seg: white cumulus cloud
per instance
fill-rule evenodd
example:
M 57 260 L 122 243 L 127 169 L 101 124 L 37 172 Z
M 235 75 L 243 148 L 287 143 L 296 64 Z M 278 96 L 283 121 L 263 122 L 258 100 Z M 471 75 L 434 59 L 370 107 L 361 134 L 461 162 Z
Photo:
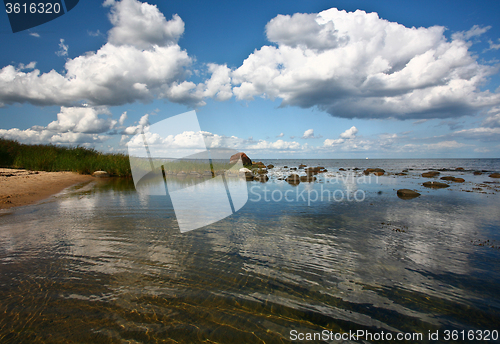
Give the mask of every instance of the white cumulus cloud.
M 346 130 L 342 133 L 340 134 L 338 139 L 325 139 L 325 140 L 323 144 L 324 147 L 331 147 L 349 142 L 349 140 L 352 140 L 356 138 L 356 134 L 358 133 L 358 129 L 354 126 L 352 126 L 352 127 Z M 351 146 L 353 145 L 351 141 Z
M 352 127 L 348 129 L 342 133 L 340 135 L 341 138 L 346 139 L 351 139 L 355 137 L 358 131 L 358 129 L 354 126 L 352 126 Z
M 302 139 L 315 139 L 323 137 L 320 134 L 319 136 L 315 136 L 314 131 L 313 129 L 309 129 L 305 131 L 302 137 Z
M 130 45 L 140 49 L 147 49 L 154 45 L 165 46 L 178 43 L 177 42 L 184 31 L 184 23 L 178 15 L 174 15 L 171 20 L 167 21 L 163 14 L 159 11 L 155 5 L 140 2 L 135 0 L 123 0 L 118 2 L 112 1 L 108 1 L 103 4 L 111 7 L 109 18 L 114 27 L 108 33 L 110 43 L 117 46 L 124 45 Z
M 277 46 L 264 46 L 254 52 L 233 73 L 234 93 L 238 99 L 250 100 L 259 95 L 273 99 L 280 98 L 283 106 L 316 107 L 338 117 L 353 118 L 386 118 L 415 119 L 463 116 L 500 103 L 500 94 L 479 90 L 482 83 L 496 70 L 492 67 L 479 64 L 469 50 L 470 44 L 466 39 L 482 33 L 489 28 L 476 27 L 449 40 L 443 35 L 445 27 L 411 28 L 379 18 L 378 14 L 361 11 L 347 12 L 333 8 L 317 14 L 296 14 L 292 16 L 278 16 L 267 24 L 266 31 L 269 40 L 275 42 Z
M 113 25 L 108 34 L 108 42 L 96 51 L 67 60 L 62 73 L 53 70 L 43 73 L 38 68 L 28 72 L 10 65 L 0 68 L 0 104 L 29 103 L 36 105 L 52 105 L 73 106 L 83 101 L 93 106 L 100 105 L 110 106 L 131 103 L 136 101 L 147 102 L 158 98 L 195 107 L 205 105 L 203 98 L 212 97 L 218 100 L 228 100 L 232 95 L 228 66 L 207 65 L 209 75 L 204 82 L 197 85 L 187 80 L 192 73 L 189 68 L 193 65 L 193 59 L 176 43 L 184 31 L 184 23 L 180 17 L 175 14 L 171 20 L 166 19 L 156 6 L 151 5 L 134 0 L 121 1 L 106 1 L 105 5 L 110 7 L 110 19 Z M 68 47 L 61 38 L 59 55 L 67 57 Z

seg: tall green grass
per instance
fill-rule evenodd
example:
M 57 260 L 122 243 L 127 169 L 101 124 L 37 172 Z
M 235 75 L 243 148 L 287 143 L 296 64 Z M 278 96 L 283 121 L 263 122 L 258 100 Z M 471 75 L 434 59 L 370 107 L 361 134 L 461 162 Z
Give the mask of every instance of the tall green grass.
M 31 170 L 50 171 L 71 171 L 83 174 L 91 174 L 95 171 L 102 170 L 106 171 L 111 175 L 116 176 L 127 177 L 131 176 L 130 164 L 128 156 L 123 154 L 107 154 L 99 152 L 94 149 L 90 149 L 81 147 L 67 147 L 51 145 L 32 145 L 22 144 L 16 141 L 4 139 L 0 138 L 0 167 L 22 168 Z

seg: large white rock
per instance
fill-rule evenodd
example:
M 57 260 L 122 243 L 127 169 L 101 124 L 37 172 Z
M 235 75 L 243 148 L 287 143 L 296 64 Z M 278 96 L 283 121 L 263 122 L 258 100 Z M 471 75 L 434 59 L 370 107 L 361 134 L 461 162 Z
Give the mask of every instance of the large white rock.
M 109 174 L 105 171 L 96 171 L 91 175 L 98 178 L 110 177 L 109 176 Z

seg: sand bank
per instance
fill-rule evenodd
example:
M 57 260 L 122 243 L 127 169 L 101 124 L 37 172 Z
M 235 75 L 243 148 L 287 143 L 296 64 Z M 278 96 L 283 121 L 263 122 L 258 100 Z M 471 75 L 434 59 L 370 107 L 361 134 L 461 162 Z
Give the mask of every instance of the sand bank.
M 92 180 L 93 177 L 89 175 L 82 175 L 72 172 L 46 172 L 42 171 L 38 172 L 19 169 L 0 168 L 0 209 L 5 209 L 13 207 L 26 205 L 35 203 L 61 191 L 70 186 L 78 183 Z

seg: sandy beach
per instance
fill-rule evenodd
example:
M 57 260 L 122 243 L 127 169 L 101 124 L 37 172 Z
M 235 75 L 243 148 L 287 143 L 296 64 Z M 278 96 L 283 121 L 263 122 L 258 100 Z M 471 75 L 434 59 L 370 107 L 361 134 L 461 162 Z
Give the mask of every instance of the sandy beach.
M 26 205 L 35 203 L 61 191 L 70 186 L 82 182 L 88 181 L 94 178 L 89 175 L 83 175 L 72 172 L 56 172 L 30 171 L 22 169 L 18 169 L 0 168 L 0 209 L 5 209 L 13 207 Z

